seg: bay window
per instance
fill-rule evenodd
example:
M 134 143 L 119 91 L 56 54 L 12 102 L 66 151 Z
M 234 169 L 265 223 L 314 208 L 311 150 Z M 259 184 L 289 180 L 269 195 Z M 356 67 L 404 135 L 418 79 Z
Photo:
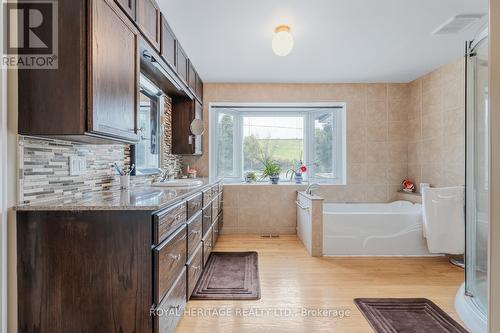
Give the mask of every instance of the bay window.
M 253 172 L 259 177 L 263 166 L 261 162 L 267 158 L 276 162 L 282 167 L 281 179 L 285 179 L 287 170 L 293 168 L 297 169 L 301 164 L 305 164 L 309 170 L 303 176 L 310 181 L 345 184 L 345 157 L 346 153 L 345 122 L 345 106 L 342 102 L 337 104 L 287 105 L 230 105 L 218 104 L 210 106 L 210 171 L 211 175 L 239 180 L 243 179 L 246 173 Z

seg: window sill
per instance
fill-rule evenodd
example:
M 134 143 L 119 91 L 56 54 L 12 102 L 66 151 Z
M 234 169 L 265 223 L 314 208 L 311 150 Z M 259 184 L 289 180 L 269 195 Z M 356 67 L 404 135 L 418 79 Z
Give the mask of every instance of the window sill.
M 310 184 L 308 182 L 304 182 L 301 184 L 297 184 L 290 182 L 280 182 L 277 184 L 272 184 L 268 182 L 259 182 L 251 183 L 231 181 L 224 181 L 223 184 L 225 186 L 306 186 Z
M 223 185 L 226 186 L 296 186 L 294 187 L 308 186 L 311 182 L 305 181 L 304 180 L 302 184 L 295 184 L 294 182 L 286 181 L 281 181 L 277 184 L 272 184 L 269 182 L 260 182 L 248 183 L 238 180 L 223 179 Z M 320 185 L 321 186 L 344 186 L 348 184 L 329 182 L 319 182 L 313 181 L 312 183 L 315 183 Z

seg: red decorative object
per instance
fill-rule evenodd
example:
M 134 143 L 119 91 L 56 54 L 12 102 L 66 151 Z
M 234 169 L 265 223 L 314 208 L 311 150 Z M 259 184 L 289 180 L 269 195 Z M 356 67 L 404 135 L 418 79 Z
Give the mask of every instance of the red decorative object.
M 403 187 L 403 191 L 408 192 L 413 192 L 415 188 L 415 187 L 414 183 L 410 180 L 408 179 L 404 179 L 402 183 Z

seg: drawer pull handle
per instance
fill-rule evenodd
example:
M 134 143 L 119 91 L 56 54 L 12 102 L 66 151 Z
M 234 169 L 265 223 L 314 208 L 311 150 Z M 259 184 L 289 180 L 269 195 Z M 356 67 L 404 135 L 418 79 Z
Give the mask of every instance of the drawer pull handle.
M 198 270 L 202 267 L 198 266 L 193 266 L 192 267 L 194 270 Z
M 169 258 L 170 257 L 176 261 L 179 261 L 181 259 L 181 255 L 179 254 L 177 255 L 169 254 Z
M 192 230 L 192 234 L 193 234 L 197 235 L 201 233 L 201 231 L 197 230 L 193 231 Z

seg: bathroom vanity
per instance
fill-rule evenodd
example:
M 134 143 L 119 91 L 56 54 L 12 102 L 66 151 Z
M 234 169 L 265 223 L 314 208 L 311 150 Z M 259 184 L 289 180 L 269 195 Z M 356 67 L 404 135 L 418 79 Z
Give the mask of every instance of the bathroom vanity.
M 179 189 L 146 187 L 124 192 L 97 193 L 81 199 L 23 206 L 17 208 L 18 312 L 19 332 L 173 332 L 200 275 L 222 228 L 222 184 L 218 181 L 205 180 L 203 185 L 194 189 Z

